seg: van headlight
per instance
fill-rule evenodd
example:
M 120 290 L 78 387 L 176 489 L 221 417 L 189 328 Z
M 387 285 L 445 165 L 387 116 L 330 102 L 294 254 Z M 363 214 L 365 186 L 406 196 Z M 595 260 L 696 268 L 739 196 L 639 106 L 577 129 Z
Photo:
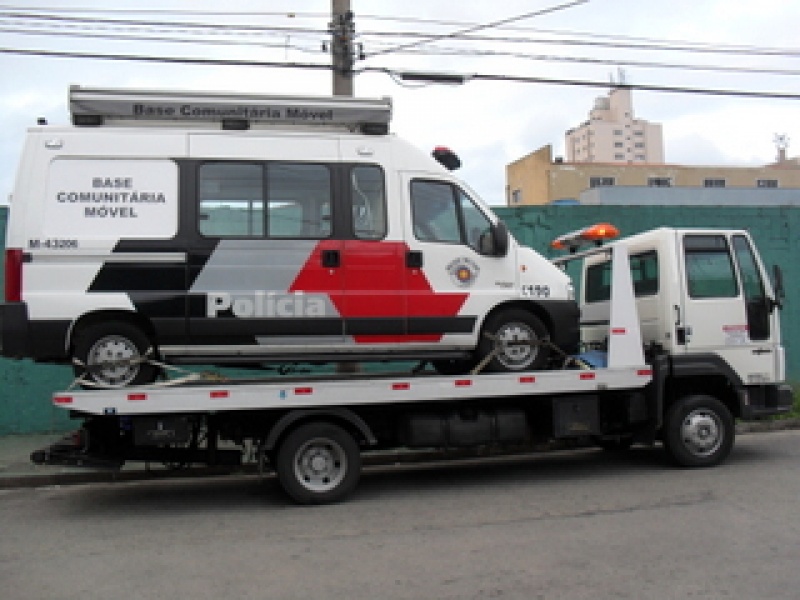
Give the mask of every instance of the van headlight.
M 567 299 L 570 300 L 574 301 L 575 299 L 575 288 L 573 284 L 569 282 L 566 286 L 566 291 Z

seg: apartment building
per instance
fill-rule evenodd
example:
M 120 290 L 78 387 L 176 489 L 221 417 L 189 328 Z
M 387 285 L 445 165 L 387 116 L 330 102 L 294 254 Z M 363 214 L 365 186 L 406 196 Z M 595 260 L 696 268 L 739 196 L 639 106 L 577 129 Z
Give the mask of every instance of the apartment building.
M 565 137 L 566 158 L 569 163 L 591 163 L 656 164 L 664 162 L 664 149 L 661 123 L 654 123 L 634 117 L 631 89 L 623 85 L 618 85 L 611 89 L 607 96 L 597 97 L 588 119 L 579 126 L 566 132 Z

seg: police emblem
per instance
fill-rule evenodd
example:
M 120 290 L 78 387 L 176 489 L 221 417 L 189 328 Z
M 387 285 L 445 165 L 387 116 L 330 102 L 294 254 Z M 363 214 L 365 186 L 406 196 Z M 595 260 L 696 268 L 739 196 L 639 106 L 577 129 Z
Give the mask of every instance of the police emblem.
M 449 263 L 446 268 L 453 282 L 459 287 L 468 287 L 472 285 L 478 276 L 480 269 L 476 263 L 470 259 L 465 257 L 461 257 L 454 260 Z

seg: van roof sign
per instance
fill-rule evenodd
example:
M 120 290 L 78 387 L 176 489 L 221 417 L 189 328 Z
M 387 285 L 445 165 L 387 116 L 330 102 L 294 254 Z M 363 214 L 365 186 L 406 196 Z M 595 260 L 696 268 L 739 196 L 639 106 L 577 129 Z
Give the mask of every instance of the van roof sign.
M 199 126 L 218 125 L 225 129 L 246 129 L 258 127 L 322 127 L 375 134 L 387 134 L 391 113 L 391 98 L 369 99 L 341 97 L 264 95 L 210 92 L 107 89 L 71 86 L 69 92 L 69 102 L 73 125 L 80 126 L 119 125 L 134 126 L 159 126 L 178 125 Z

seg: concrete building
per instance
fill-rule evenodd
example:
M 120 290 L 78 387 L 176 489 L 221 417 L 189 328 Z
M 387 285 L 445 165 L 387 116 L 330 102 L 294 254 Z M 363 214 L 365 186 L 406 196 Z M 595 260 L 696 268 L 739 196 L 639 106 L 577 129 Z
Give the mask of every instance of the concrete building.
M 634 117 L 630 88 L 623 85 L 619 85 L 612 88 L 607 96 L 598 97 L 588 119 L 578 127 L 568 130 L 565 136 L 566 158 L 569 163 L 591 163 L 658 164 L 664 162 L 664 150 L 661 124 L 648 122 Z
M 661 202 L 669 204 L 669 199 L 682 195 L 664 189 L 669 188 L 699 192 L 710 189 L 724 190 L 731 189 L 744 190 L 735 194 L 714 194 L 713 201 L 724 202 L 724 197 L 736 195 L 739 199 L 744 191 L 777 192 L 770 197 L 785 199 L 798 197 L 783 190 L 800 190 L 800 161 L 786 158 L 775 163 L 759 167 L 693 166 L 663 164 L 566 162 L 553 158 L 552 147 L 547 145 L 506 166 L 506 200 L 508 206 L 539 205 L 560 201 L 576 201 L 612 203 L 615 195 L 622 196 L 621 188 L 636 187 L 642 204 L 649 203 L 643 197 L 655 188 L 665 191 L 659 195 Z M 752 204 L 758 204 L 767 194 L 753 194 Z M 581 196 L 586 192 L 598 188 L 608 188 L 597 194 Z M 623 204 L 633 203 L 631 193 L 627 192 Z

